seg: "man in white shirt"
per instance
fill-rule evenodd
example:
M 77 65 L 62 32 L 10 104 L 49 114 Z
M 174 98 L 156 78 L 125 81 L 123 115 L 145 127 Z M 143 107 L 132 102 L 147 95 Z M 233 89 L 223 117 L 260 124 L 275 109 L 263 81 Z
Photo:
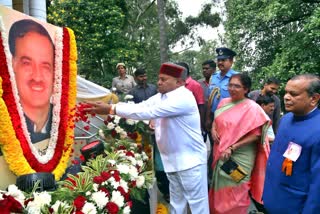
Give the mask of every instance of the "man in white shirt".
M 165 63 L 161 65 L 159 74 L 158 87 L 159 93 L 138 104 L 130 104 L 130 103 L 111 105 L 105 104 L 101 102 L 91 103 L 92 107 L 86 109 L 89 113 L 106 114 L 116 114 L 122 117 L 141 120 L 152 119 L 155 121 L 155 127 L 156 141 L 160 152 L 164 167 L 166 173 L 170 182 L 170 213 L 175 214 L 180 214 L 187 213 L 187 207 L 188 203 L 192 213 L 199 213 L 204 214 L 209 213 L 207 181 L 207 169 L 206 146 L 203 142 L 203 138 L 201 134 L 200 118 L 197 104 L 193 95 L 189 90 L 184 87 L 185 81 L 187 76 L 184 67 L 169 63 Z

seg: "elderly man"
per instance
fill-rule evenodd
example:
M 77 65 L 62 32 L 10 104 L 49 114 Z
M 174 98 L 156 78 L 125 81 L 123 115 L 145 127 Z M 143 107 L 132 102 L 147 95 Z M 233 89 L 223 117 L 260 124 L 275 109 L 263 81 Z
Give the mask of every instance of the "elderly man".
M 289 214 L 293 213 L 314 214 L 319 213 L 320 207 L 320 127 L 320 111 L 318 107 L 320 98 L 320 80 L 318 76 L 309 74 L 303 74 L 294 77 L 287 82 L 284 99 L 285 108 L 288 113 L 282 117 L 274 143 L 272 147 L 267 166 L 263 197 L 264 205 L 268 212 L 274 214 Z
M 208 200 L 207 177 L 206 145 L 203 142 L 201 131 L 199 111 L 194 96 L 190 91 L 184 87 L 187 76 L 184 67 L 169 63 L 165 63 L 161 65 L 159 74 L 158 87 L 159 93 L 151 97 L 147 100 L 138 104 L 130 104 L 132 103 L 111 105 L 100 103 L 88 103 L 93 106 L 87 109 L 88 112 L 100 114 L 116 114 L 123 117 L 141 120 L 148 119 L 154 119 L 156 140 L 164 166 L 166 172 L 170 183 L 170 213 L 177 214 L 187 213 L 187 205 L 189 204 L 192 213 L 209 213 Z

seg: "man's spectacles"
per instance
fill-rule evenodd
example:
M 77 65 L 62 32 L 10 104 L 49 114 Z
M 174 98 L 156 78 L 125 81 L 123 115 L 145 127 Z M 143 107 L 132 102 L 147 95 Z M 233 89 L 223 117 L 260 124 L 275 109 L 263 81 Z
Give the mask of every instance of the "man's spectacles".
M 228 87 L 228 88 L 233 89 L 231 88 L 238 89 L 243 88 L 243 86 L 236 84 L 230 84 L 229 82 Z

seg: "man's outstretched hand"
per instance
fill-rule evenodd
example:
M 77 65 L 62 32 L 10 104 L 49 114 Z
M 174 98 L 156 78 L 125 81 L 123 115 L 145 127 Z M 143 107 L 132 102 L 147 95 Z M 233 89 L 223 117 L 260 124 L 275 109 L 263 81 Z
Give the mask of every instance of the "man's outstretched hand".
M 104 115 L 109 114 L 111 107 L 111 105 L 103 103 L 104 102 L 99 101 L 97 102 L 83 102 L 87 105 L 83 110 L 88 113 L 93 114 L 97 114 Z

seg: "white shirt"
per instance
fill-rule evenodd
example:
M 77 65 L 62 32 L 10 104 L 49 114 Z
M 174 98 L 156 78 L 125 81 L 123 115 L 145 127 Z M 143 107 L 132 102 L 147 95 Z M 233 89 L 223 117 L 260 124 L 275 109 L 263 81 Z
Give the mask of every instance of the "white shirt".
M 185 170 L 201 164 L 207 164 L 206 151 L 206 145 L 201 134 L 200 117 L 197 105 L 194 96 L 189 90 L 183 86 L 165 94 L 158 93 L 147 100 L 137 104 L 121 104 L 117 105 L 116 110 L 117 115 L 128 118 L 140 120 L 146 120 L 155 119 L 155 127 L 156 141 L 160 152 L 164 167 L 166 172 L 173 172 Z

